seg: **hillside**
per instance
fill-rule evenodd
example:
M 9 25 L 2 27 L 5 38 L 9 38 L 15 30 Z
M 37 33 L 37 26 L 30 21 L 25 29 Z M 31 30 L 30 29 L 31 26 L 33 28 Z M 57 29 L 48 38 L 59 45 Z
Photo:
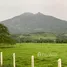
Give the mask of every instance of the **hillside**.
M 35 14 L 31 13 L 24 13 L 20 15 L 7 20 L 0 22 L 1 23 L 7 26 L 10 32 L 13 33 L 17 34 L 22 33 L 26 33 L 29 32 L 27 33 L 38 32 L 46 32 L 59 33 L 67 32 L 66 28 L 67 30 L 67 21 L 61 20 L 57 18 L 50 16 L 45 15 L 39 12 L 40 13 Z

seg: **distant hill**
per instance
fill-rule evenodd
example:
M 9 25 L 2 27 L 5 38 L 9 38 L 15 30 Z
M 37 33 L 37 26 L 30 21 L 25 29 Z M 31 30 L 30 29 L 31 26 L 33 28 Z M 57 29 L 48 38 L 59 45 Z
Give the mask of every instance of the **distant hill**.
M 37 14 L 29 13 L 24 13 L 20 15 L 7 20 L 0 22 L 1 23 L 7 26 L 10 32 L 13 33 L 17 34 L 22 33 L 26 33 L 29 32 L 27 33 L 38 32 L 46 32 L 59 33 L 67 32 L 67 21 L 61 20 L 57 18 L 50 16 L 45 15 L 39 12 Z

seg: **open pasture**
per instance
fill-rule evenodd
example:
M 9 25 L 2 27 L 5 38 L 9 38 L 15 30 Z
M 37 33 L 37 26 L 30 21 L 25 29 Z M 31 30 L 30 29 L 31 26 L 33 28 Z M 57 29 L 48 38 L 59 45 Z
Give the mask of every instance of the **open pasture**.
M 34 55 L 35 59 L 35 67 L 57 67 L 57 61 L 60 57 L 62 60 L 62 65 L 63 67 L 67 67 L 67 44 L 63 44 L 49 43 L 20 43 L 22 44 L 19 43 L 14 46 L 16 47 L 6 48 L 2 48 L 1 46 L 0 51 L 1 52 L 3 52 L 3 57 L 4 63 L 3 61 L 4 66 L 2 67 L 13 67 L 12 62 L 13 64 L 12 59 L 12 54 L 15 53 L 16 53 L 16 67 L 31 67 L 31 56 Z

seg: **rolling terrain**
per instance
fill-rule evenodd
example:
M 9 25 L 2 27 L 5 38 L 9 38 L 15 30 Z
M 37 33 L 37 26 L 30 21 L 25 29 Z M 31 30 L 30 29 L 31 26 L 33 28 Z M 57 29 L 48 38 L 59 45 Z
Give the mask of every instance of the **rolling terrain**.
M 67 21 L 62 20 L 51 16 L 45 15 L 41 13 L 40 12 L 36 14 L 31 13 L 27 12 L 29 13 L 24 13 L 18 16 L 16 16 L 10 19 L 0 22 L 1 23 L 7 26 L 10 32 L 14 34 L 18 34 L 27 33 L 42 32 L 46 32 L 59 33 L 67 33 Z

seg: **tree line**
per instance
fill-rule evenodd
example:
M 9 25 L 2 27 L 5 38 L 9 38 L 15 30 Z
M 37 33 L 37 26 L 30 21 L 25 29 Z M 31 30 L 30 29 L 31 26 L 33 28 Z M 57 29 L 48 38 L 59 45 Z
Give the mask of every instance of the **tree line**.
M 38 39 L 31 38 L 29 34 L 29 36 L 25 35 L 27 36 L 23 37 L 20 38 L 18 34 L 16 37 L 16 35 L 12 37 L 16 40 L 17 43 L 67 43 L 67 36 L 66 36 L 63 34 L 60 35 L 58 35 L 57 34 L 56 39 L 46 39 L 42 38 Z
M 22 35 L 25 37 L 20 37 L 20 34 L 16 35 L 18 34 L 12 34 L 14 35 L 10 34 L 10 33 L 8 29 L 5 25 L 1 24 L 0 25 L 0 43 L 4 43 L 14 45 L 12 44 L 21 43 L 67 43 L 67 35 L 63 33 L 64 34 L 60 34 L 56 35 L 56 39 L 45 39 L 43 38 L 35 39 L 31 37 L 30 38 L 30 34 L 24 35 L 26 34 Z

